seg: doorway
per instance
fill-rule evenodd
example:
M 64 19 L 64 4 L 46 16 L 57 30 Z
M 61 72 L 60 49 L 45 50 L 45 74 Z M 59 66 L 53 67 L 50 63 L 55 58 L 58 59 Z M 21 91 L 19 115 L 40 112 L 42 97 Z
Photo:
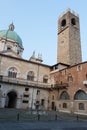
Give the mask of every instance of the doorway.
M 17 95 L 15 91 L 10 91 L 7 95 L 6 99 L 6 103 L 5 107 L 8 108 L 15 108 L 16 107 Z
M 55 110 L 55 102 L 52 102 L 52 110 Z

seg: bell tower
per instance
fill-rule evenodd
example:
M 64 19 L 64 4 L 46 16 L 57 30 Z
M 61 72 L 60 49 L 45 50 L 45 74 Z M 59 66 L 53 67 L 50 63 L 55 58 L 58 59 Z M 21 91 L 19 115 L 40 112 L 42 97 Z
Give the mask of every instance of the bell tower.
M 62 16 L 59 17 L 58 24 L 58 47 L 57 62 L 59 62 L 71 65 L 77 64 L 81 62 L 82 62 L 81 48 L 80 35 L 79 17 L 78 14 L 74 13 L 76 12 L 71 12 L 71 10 L 69 9 L 67 9 L 66 13 L 63 13 Z

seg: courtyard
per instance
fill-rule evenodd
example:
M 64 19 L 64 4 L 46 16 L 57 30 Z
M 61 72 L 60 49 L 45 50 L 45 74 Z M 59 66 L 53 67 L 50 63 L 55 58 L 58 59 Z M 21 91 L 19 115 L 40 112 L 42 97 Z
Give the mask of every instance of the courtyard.
M 0 109 L 0 130 L 87 130 L 87 116 L 77 115 L 66 113 L 60 113 L 56 111 L 34 111 L 24 110 L 20 109 L 22 110 L 16 109 Z
M 85 121 L 66 121 L 62 120 L 64 121 L 58 121 L 44 122 L 8 122 L 10 123 L 6 122 L 0 123 L 0 130 L 87 130 L 87 122 Z

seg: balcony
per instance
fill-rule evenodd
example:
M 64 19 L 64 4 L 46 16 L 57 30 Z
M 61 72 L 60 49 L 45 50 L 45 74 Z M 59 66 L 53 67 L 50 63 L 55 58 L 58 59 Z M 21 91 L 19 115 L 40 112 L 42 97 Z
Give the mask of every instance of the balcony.
M 45 89 L 49 89 L 51 87 L 49 83 L 46 83 L 34 81 L 30 81 L 26 79 L 15 78 L 11 78 L 7 76 L 4 76 L 0 75 L 0 82 L 10 84 L 18 85 L 22 86 L 33 87 Z
M 57 83 L 59 84 L 54 84 L 54 86 L 50 88 L 55 89 L 59 89 L 57 90 L 62 89 L 66 89 L 68 87 L 68 83 L 60 83 L 62 84 Z

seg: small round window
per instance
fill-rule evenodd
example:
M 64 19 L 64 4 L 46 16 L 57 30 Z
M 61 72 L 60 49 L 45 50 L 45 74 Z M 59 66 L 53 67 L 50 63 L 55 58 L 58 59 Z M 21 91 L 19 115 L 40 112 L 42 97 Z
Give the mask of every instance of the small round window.
M 71 24 L 74 25 L 76 25 L 76 21 L 75 18 L 72 18 L 71 20 Z
M 61 26 L 64 27 L 66 26 L 66 20 L 64 18 L 61 23 Z

